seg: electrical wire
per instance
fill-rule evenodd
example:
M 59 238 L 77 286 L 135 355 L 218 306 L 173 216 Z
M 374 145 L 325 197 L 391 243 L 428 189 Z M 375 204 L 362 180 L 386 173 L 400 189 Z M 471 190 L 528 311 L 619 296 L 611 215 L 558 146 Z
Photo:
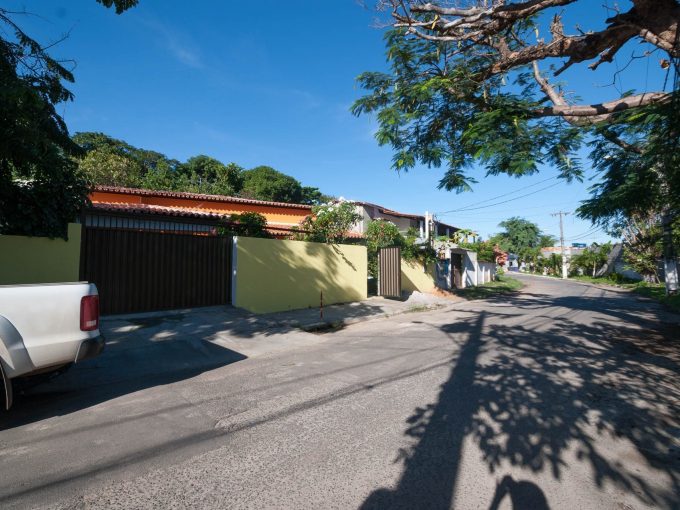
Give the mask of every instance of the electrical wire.
M 467 208 L 471 207 L 469 206 L 483 204 L 490 201 L 517 193 L 533 187 L 544 183 L 557 178 L 559 176 L 554 176 L 549 178 L 548 178 L 520 189 L 516 189 L 510 192 L 495 196 L 485 200 L 456 209 L 447 211 L 435 212 L 434 214 L 442 215 L 448 213 L 461 211 L 466 210 L 473 210 Z
M 440 216 L 446 214 L 457 212 L 471 211 L 475 210 L 484 209 L 507 203 L 527 197 L 557 186 L 562 183 L 557 182 L 551 185 L 537 190 L 533 192 L 529 193 L 507 200 L 484 206 L 474 207 L 469 207 L 460 209 L 456 209 L 439 213 Z
M 593 236 L 593 235 L 598 233 L 602 231 L 602 230 L 601 226 L 600 228 L 591 229 L 591 230 L 585 233 L 566 239 L 564 240 L 567 241 L 573 241 Z

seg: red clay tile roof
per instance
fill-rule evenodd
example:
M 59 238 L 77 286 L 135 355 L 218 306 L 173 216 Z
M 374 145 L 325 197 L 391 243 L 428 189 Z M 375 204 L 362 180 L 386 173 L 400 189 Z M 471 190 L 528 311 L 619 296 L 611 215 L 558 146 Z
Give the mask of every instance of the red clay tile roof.
M 144 214 L 161 214 L 169 216 L 211 219 L 227 219 L 231 214 L 217 214 L 190 208 L 141 204 L 109 203 L 93 203 L 92 207 L 98 211 L 121 212 Z M 296 225 L 268 222 L 267 229 L 275 231 L 289 231 Z M 364 237 L 362 233 L 348 232 L 345 237 L 359 239 Z
M 98 185 L 94 187 L 94 191 L 110 193 L 117 193 L 129 195 L 148 196 L 175 198 L 182 198 L 209 201 L 217 202 L 238 203 L 258 205 L 264 205 L 311 210 L 312 206 L 304 204 L 297 204 L 269 201 L 264 201 L 237 197 L 181 192 L 152 190 Z
M 201 211 L 195 208 L 176 207 L 145 204 L 109 203 L 98 202 L 92 204 L 92 207 L 97 210 L 116 212 L 121 212 L 155 214 L 161 214 L 173 216 L 199 218 L 218 219 L 231 216 L 228 214 L 219 214 L 206 211 Z

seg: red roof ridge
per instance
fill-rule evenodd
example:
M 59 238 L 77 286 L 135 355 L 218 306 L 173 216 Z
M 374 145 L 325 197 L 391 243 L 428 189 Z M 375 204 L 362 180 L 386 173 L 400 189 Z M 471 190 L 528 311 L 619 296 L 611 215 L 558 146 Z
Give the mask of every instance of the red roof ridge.
M 311 210 L 311 205 L 258 200 L 221 195 L 216 195 L 186 192 L 158 190 L 100 185 L 95 185 L 93 191 L 101 192 L 163 197 L 174 198 L 182 198 L 221 202 L 243 203 L 257 205 L 264 205 Z
M 100 202 L 91 204 L 94 209 L 106 211 L 121 211 L 137 213 L 162 213 L 173 216 L 186 217 L 220 219 L 231 216 L 227 213 L 223 214 L 172 206 L 165 206 L 150 204 L 139 204 L 117 203 Z

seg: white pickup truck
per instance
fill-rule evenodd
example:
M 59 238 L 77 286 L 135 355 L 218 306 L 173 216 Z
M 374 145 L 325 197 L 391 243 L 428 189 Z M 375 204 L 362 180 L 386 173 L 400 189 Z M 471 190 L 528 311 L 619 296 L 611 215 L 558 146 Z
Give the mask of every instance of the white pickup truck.
M 99 298 L 96 286 L 89 283 L 72 283 L 0 286 L 0 369 L 2 381 L 0 388 L 0 405 L 4 404 L 7 410 L 13 401 L 12 379 L 56 372 L 72 364 L 97 355 L 103 350 L 104 340 L 99 331 Z M 4 396 L 1 392 L 4 386 Z

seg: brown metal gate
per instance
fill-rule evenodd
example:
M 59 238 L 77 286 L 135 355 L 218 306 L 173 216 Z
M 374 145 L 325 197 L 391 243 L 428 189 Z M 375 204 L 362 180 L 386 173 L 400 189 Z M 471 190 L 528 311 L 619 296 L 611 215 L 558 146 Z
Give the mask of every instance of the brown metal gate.
M 81 273 L 82 279 L 95 283 L 99 291 L 101 314 L 109 314 L 195 307 L 225 304 L 230 303 L 232 237 L 206 234 L 174 233 L 94 227 L 87 226 L 84 231 Z
M 400 247 L 392 247 L 390 248 L 382 248 L 379 252 L 379 272 L 378 295 L 385 297 L 397 298 L 401 298 L 401 269 L 400 264 L 401 262 Z

